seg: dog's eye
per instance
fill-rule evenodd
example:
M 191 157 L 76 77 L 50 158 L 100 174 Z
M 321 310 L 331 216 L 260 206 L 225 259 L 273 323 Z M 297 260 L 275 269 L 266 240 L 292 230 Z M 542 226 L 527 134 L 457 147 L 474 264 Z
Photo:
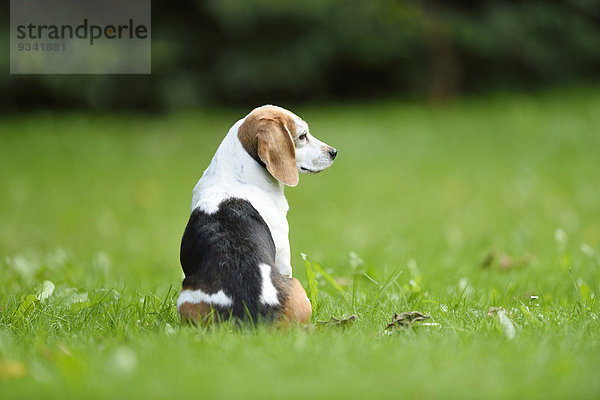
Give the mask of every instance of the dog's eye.
M 307 138 L 307 134 L 305 133 L 302 134 L 298 137 L 300 141 L 301 140 L 305 140 Z

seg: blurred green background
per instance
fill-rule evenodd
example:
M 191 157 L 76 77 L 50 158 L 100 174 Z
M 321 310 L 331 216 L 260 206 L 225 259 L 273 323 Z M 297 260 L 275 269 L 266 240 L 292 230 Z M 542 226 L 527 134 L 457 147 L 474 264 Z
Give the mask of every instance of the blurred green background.
M 99 75 L 93 76 L 0 76 L 0 108 L 4 110 L 26 110 L 42 108 L 68 108 L 123 111 L 129 109 L 153 111 L 178 109 L 218 104 L 252 106 L 265 103 L 287 104 L 401 96 L 439 100 L 463 94 L 512 89 L 529 90 L 547 86 L 598 82 L 600 65 L 600 0 L 530 1 L 506 1 L 490 0 L 470 1 L 362 0 L 306 0 L 291 2 L 272 0 L 182 0 L 175 4 L 164 1 L 152 1 L 152 76 Z M 8 71 L 8 56 L 0 59 L 2 70 Z M 8 40 L 5 36 L 0 45 L 8 54 Z M 8 29 L 8 20 L 3 18 L 4 29 Z

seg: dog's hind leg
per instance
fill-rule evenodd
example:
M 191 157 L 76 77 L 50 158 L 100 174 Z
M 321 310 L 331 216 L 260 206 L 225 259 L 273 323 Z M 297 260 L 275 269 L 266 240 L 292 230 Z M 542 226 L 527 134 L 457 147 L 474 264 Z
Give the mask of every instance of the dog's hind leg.
M 203 324 L 211 323 L 209 322 L 214 319 L 214 311 L 210 304 L 203 302 L 197 303 L 183 302 L 178 309 L 182 322 L 195 324 L 199 322 Z
M 312 310 L 310 302 L 303 287 L 297 279 L 291 277 L 288 295 L 283 308 L 284 319 L 288 322 L 304 325 L 309 323 L 312 315 Z

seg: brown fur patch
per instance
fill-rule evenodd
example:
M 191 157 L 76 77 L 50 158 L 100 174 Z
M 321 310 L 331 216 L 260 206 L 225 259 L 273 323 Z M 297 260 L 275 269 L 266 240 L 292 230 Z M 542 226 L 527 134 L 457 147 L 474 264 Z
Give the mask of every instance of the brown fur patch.
M 195 304 L 187 302 L 181 304 L 179 308 L 179 313 L 182 321 L 185 322 L 197 323 L 198 322 L 205 322 L 209 320 L 213 312 L 211 306 L 207 303 L 201 303 Z
M 291 277 L 291 285 L 290 285 L 287 299 L 284 305 L 284 315 L 287 321 L 303 325 L 309 323 L 312 314 L 312 310 L 310 302 L 307 297 L 305 290 L 297 279 Z
M 279 181 L 289 186 L 296 186 L 299 179 L 295 158 L 295 148 L 293 140 L 295 133 L 295 123 L 291 115 L 275 107 L 266 106 L 257 108 L 250 113 L 238 130 L 238 137 L 245 150 L 254 158 L 263 162 L 271 175 Z

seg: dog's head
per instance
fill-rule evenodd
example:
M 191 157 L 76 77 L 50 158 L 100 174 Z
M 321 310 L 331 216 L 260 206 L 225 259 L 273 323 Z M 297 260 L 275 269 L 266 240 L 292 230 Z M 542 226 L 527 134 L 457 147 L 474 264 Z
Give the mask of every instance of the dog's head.
M 337 150 L 313 137 L 309 132 L 308 125 L 296 115 L 280 107 L 267 105 L 254 109 L 246 118 L 238 130 L 238 137 L 243 147 L 255 160 L 264 165 L 271 175 L 279 181 L 289 186 L 297 186 L 299 178 L 299 172 L 312 174 L 320 172 L 330 166 L 337 154 Z

